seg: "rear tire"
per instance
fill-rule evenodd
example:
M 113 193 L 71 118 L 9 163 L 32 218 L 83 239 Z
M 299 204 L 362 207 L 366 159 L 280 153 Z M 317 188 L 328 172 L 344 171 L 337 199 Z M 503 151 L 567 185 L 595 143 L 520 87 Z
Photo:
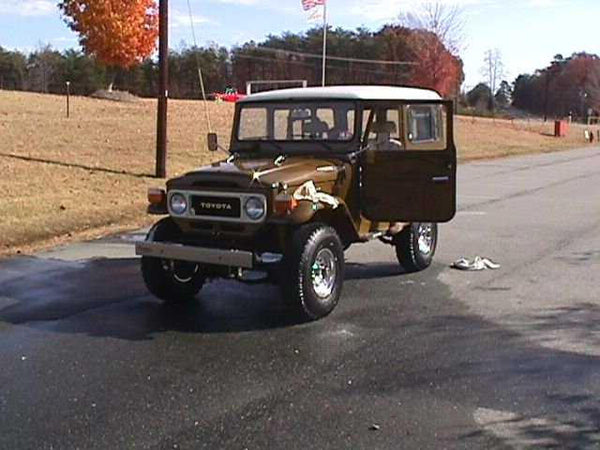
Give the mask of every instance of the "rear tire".
M 168 303 L 180 303 L 193 300 L 205 283 L 205 278 L 201 266 L 197 264 L 183 261 L 177 261 L 143 256 L 141 260 L 141 271 L 147 289 L 156 297 Z M 165 218 L 157 223 L 149 232 L 146 240 L 154 242 L 176 242 L 180 232 L 178 226 L 169 218 Z
M 284 275 L 282 281 L 282 288 L 283 294 L 303 320 L 316 320 L 326 316 L 331 313 L 338 303 L 342 289 L 344 274 L 344 258 L 342 242 L 334 229 L 323 224 L 315 223 L 302 226 L 293 234 L 291 246 L 286 253 L 284 261 Z
M 412 223 L 394 237 L 394 243 L 398 261 L 405 271 L 409 273 L 421 271 L 430 266 L 437 246 L 438 228 L 436 223 Z

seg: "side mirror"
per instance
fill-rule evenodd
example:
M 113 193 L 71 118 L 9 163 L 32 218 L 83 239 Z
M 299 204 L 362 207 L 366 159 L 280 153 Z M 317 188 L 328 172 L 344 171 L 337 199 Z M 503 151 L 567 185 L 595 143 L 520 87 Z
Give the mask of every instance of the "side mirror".
M 207 138 L 207 142 L 209 151 L 214 152 L 218 150 L 219 149 L 218 138 L 217 134 L 215 133 L 208 133 Z

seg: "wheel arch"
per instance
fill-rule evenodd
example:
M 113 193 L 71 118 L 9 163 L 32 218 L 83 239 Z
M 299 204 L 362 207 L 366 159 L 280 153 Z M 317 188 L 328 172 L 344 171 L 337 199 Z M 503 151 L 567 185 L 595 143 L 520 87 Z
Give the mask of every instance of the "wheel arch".
M 360 240 L 359 235 L 351 216 L 345 204 L 340 204 L 340 206 L 335 209 L 327 208 L 317 211 L 313 216 L 310 222 L 322 223 L 331 227 L 335 230 L 344 245 L 344 247 Z
M 167 216 L 154 223 L 150 228 L 147 233 L 146 238 L 147 241 L 153 242 L 157 239 L 157 234 L 162 234 L 173 233 L 176 235 L 182 232 L 177 223 L 176 223 L 171 216 Z

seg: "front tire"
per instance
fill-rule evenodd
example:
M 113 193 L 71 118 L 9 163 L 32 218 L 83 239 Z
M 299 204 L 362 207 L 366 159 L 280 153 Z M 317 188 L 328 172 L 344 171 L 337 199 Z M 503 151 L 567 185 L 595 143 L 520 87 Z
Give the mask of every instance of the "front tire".
M 344 274 L 344 262 L 343 245 L 338 235 L 334 229 L 322 224 L 315 223 L 302 226 L 294 233 L 291 244 L 284 261 L 284 268 L 285 274 L 282 281 L 282 288 L 283 294 L 296 310 L 303 320 L 316 320 L 326 316 L 331 313 L 338 303 L 342 289 Z
M 438 228 L 436 223 L 412 223 L 394 237 L 394 242 L 397 258 L 400 264 L 406 272 L 411 273 L 421 271 L 430 266 L 434 256 L 437 244 L 438 236 Z
M 141 270 L 146 287 L 154 296 L 168 303 L 180 303 L 193 300 L 204 285 L 205 279 L 201 266 L 197 264 L 183 261 L 178 261 L 142 256 L 141 261 Z M 176 242 L 180 230 L 170 218 L 165 218 L 157 223 L 150 231 L 146 239 L 155 242 Z

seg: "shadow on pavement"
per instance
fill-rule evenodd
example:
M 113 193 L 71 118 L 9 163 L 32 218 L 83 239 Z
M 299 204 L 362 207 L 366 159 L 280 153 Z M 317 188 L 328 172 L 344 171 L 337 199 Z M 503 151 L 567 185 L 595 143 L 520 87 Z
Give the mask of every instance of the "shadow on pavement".
M 595 390 L 600 358 L 541 348 L 517 333 L 506 330 L 469 313 L 467 307 L 451 296 L 449 288 L 438 280 L 440 265 L 415 278 L 415 287 L 390 279 L 402 273 L 397 264 L 348 264 L 346 301 L 329 319 L 299 327 L 284 308 L 277 287 L 266 285 L 245 285 L 232 281 L 217 281 L 206 286 L 195 303 L 169 307 L 149 296 L 142 282 L 137 259 L 102 259 L 77 262 L 21 258 L 0 262 L 0 321 L 49 331 L 136 341 L 152 339 L 159 333 L 182 332 L 190 335 L 164 336 L 145 351 L 153 355 L 175 353 L 179 370 L 198 370 L 196 363 L 211 360 L 211 370 L 223 377 L 252 366 L 259 374 L 269 371 L 284 379 L 300 367 L 311 367 L 318 375 L 306 377 L 306 385 L 319 387 L 315 395 L 338 399 L 357 409 L 382 406 L 384 430 L 393 430 L 404 414 L 415 414 L 414 405 L 423 405 L 425 416 L 405 419 L 409 432 L 415 419 L 429 426 L 428 408 L 460 408 L 460 428 L 442 431 L 460 442 L 464 448 L 544 447 L 567 448 L 595 448 L 600 442 L 600 414 Z M 239 411 L 215 418 L 200 436 L 208 446 L 219 447 L 219 443 L 232 442 L 247 430 L 247 421 L 237 419 Z M 305 394 L 303 383 L 294 402 L 306 402 L 307 411 L 322 415 L 322 405 Z M 176 436 L 178 442 L 196 442 L 198 429 L 183 427 Z M 122 355 L 120 346 L 109 355 L 135 360 L 142 346 Z M 338 429 L 334 426 L 320 427 L 321 421 L 314 428 L 334 439 Z M 563 320 L 561 326 L 581 327 L 584 313 L 577 313 L 578 320 Z M 232 333 L 289 328 L 281 333 L 258 333 L 236 336 Z M 416 440 L 409 444 L 410 435 L 402 435 L 407 448 L 420 448 Z M 289 411 L 274 407 L 268 413 L 288 417 Z M 223 417 L 228 420 L 228 432 L 218 431 Z M 98 348 L 111 343 L 97 338 L 93 344 Z M 294 346 L 304 346 L 300 354 L 293 353 Z M 588 319 L 595 322 L 599 317 L 593 312 Z
M 232 280 L 215 280 L 205 286 L 195 302 L 178 305 L 163 304 L 148 293 L 141 279 L 138 259 L 95 259 L 73 262 L 58 260 L 24 257 L 0 262 L 0 320 L 16 325 L 26 324 L 61 331 L 136 340 L 149 339 L 155 332 L 174 331 L 197 333 L 229 333 L 294 326 L 302 323 L 285 304 L 277 287 L 269 284 L 245 284 Z M 396 264 L 347 264 L 346 280 L 376 279 L 401 275 L 403 270 Z
M 600 449 L 600 408 L 596 391 L 600 362 L 598 357 L 542 348 L 527 340 L 521 334 L 506 330 L 473 315 L 443 315 L 443 305 L 438 304 L 441 314 L 432 313 L 421 317 L 419 321 L 404 323 L 401 329 L 383 345 L 369 348 L 371 362 L 366 372 L 360 361 L 355 361 L 344 368 L 349 373 L 367 372 L 363 377 L 353 377 L 352 392 L 361 398 L 396 400 L 402 403 L 421 402 L 425 408 L 433 392 L 436 401 L 429 406 L 434 408 L 438 405 L 461 405 L 467 397 L 472 399 L 466 406 L 475 424 L 474 431 L 461 433 L 457 441 L 448 441 L 448 448 L 515 448 L 526 449 L 549 448 L 572 449 Z M 344 395 L 344 388 L 333 391 L 336 395 Z M 396 353 L 390 352 L 390 348 L 397 349 Z
M 362 280 L 379 279 L 391 277 L 396 277 L 401 275 L 405 275 L 405 272 L 399 264 L 395 263 L 368 263 L 364 264 L 358 263 L 346 263 L 346 280 Z
M 548 403 L 556 405 L 560 409 L 560 413 L 544 417 L 539 417 L 489 409 L 478 409 L 475 413 L 475 419 L 482 428 L 465 436 L 466 440 L 487 436 L 492 436 L 510 448 L 534 449 L 538 448 L 577 449 L 597 449 L 600 445 L 600 432 L 598 426 L 600 419 L 600 411 L 596 405 L 597 399 L 591 395 L 548 395 Z M 564 420 L 569 416 L 573 418 Z

